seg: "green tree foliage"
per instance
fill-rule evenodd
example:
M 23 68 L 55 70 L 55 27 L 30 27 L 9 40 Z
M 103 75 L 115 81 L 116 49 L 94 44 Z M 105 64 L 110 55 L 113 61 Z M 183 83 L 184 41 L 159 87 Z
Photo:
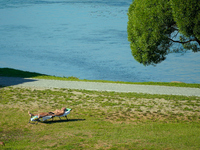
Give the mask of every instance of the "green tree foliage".
M 132 4 L 130 5 L 128 13 L 128 25 L 127 30 L 128 34 L 128 38 L 132 52 L 132 54 L 137 61 L 146 65 L 154 65 L 159 63 L 166 59 L 166 55 L 172 52 L 181 51 L 191 50 L 194 52 L 200 51 L 200 27 L 200 0 L 134 0 Z M 175 43 L 182 44 L 182 47 L 177 48 L 173 48 Z

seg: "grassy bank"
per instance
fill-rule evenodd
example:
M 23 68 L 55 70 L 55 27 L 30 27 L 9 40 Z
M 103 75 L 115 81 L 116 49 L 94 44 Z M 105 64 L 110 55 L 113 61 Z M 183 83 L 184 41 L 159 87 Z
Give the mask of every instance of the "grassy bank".
M 18 149 L 22 150 L 31 149 L 36 150 L 77 149 L 108 149 L 112 150 L 117 149 L 134 149 L 138 150 L 145 149 L 158 149 L 195 150 L 200 149 L 200 97 L 173 96 L 167 95 L 157 95 L 129 93 L 104 92 L 81 90 L 59 89 L 51 89 L 45 90 L 34 88 L 26 88 L 0 87 L 0 142 L 3 141 L 6 147 L 0 146 L 0 149 Z M 73 108 L 72 112 L 68 116 L 69 120 L 60 120 L 57 118 L 52 121 L 38 123 L 37 125 L 28 123 L 29 117 L 27 112 L 31 111 L 32 113 L 52 111 L 64 107 Z M 81 81 L 75 77 L 65 78 L 55 77 L 36 73 L 26 72 L 18 70 L 6 68 L 0 68 L 0 76 L 4 76 L 30 78 L 40 78 L 66 80 L 72 80 Z M 163 83 L 158 84 L 163 85 Z
M 6 146 L 0 148 L 5 149 L 86 149 L 143 149 L 174 149 L 179 150 L 196 149 L 200 149 L 200 110 L 200 97 L 195 97 L 154 95 L 130 93 L 101 92 L 93 91 L 79 90 L 59 89 L 45 90 L 22 88 L 4 87 L 0 89 L 0 141 L 5 142 Z M 61 108 L 63 107 L 73 108 L 72 112 L 68 115 L 69 121 L 64 120 L 54 119 L 55 120 L 42 123 L 38 123 L 37 125 L 28 123 L 29 117 L 27 112 L 31 111 L 32 113 L 50 111 Z
M 167 86 L 185 87 L 200 88 L 200 84 L 183 83 L 179 83 L 157 82 L 131 82 L 115 81 L 97 80 L 85 80 L 79 79 L 76 77 L 59 77 L 47 75 L 38 73 L 25 71 L 9 68 L 0 68 L 0 76 L 15 77 L 30 78 L 45 79 L 60 80 L 77 81 L 97 82 L 115 83 L 132 84 L 152 85 Z

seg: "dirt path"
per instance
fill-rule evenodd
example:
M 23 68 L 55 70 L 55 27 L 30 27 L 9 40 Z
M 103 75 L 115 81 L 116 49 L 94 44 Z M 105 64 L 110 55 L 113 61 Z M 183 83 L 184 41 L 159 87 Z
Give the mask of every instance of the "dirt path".
M 146 85 L 125 84 L 107 83 L 93 82 L 73 81 L 65 81 L 55 80 L 35 79 L 26 78 L 6 77 L 0 77 L 0 85 L 7 86 L 23 87 L 42 88 L 58 88 L 79 89 L 92 90 L 101 91 L 105 91 L 126 92 L 134 92 L 138 93 L 157 94 L 174 95 L 195 96 L 199 96 L 200 98 L 200 89 L 196 88 L 175 87 L 162 86 Z

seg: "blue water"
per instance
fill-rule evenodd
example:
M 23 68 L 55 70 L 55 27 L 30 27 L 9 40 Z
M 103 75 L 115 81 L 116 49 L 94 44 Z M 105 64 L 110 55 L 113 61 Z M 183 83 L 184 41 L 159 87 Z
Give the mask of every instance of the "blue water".
M 0 67 L 7 67 L 29 71 L 42 73 L 59 76 L 74 76 L 83 79 L 90 79 L 120 81 L 131 81 L 135 82 L 154 81 L 161 82 L 180 81 L 188 83 L 200 83 L 200 53 L 187 52 L 186 54 L 170 54 L 165 61 L 155 67 L 151 66 L 145 67 L 134 60 L 127 39 L 127 11 L 132 0 L 11 0 L 0 0 Z

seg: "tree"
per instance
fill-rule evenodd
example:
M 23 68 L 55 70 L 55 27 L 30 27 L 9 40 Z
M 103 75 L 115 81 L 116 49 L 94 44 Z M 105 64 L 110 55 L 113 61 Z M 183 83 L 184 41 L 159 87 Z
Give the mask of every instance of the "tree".
M 130 5 L 128 13 L 128 25 L 127 30 L 128 34 L 128 38 L 132 52 L 132 54 L 137 61 L 145 65 L 154 65 L 160 63 L 166 59 L 166 55 L 172 52 L 191 50 L 194 52 L 200 51 L 200 0 L 138 0 L 134 0 L 132 4 Z M 182 47 L 175 48 L 175 43 L 181 44 Z

